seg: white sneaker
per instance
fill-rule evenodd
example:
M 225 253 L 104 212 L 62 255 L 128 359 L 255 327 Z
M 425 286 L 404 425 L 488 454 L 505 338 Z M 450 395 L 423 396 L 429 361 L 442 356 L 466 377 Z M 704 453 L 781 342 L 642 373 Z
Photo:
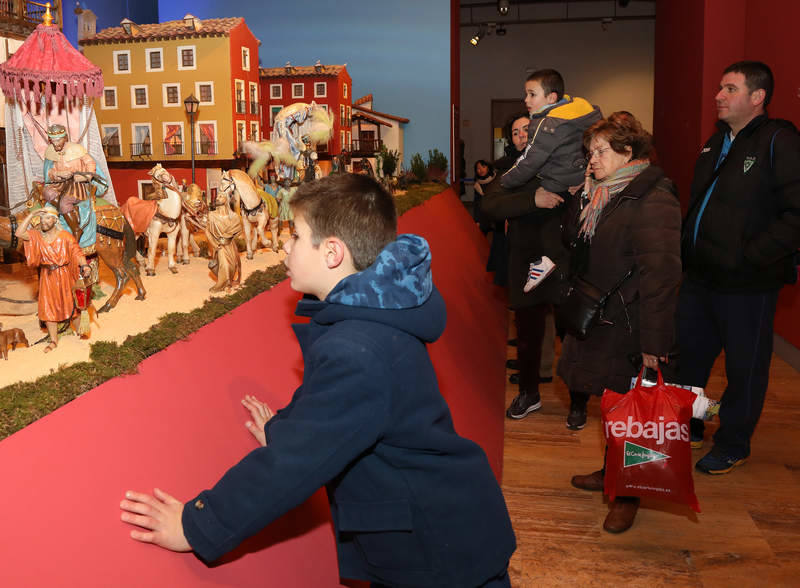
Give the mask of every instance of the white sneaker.
M 523 289 L 525 293 L 529 292 L 536 287 L 554 270 L 556 266 L 549 257 L 543 255 L 540 259 L 530 263 L 528 277 Z

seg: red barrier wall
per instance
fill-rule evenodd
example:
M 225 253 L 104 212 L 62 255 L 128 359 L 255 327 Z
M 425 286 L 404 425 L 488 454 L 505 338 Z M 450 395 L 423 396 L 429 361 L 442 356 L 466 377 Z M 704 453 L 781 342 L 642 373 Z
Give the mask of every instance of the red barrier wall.
M 120 521 L 119 503 L 126 489 L 151 490 L 155 485 L 185 500 L 211 485 L 228 468 L 255 446 L 243 424 L 247 417 L 239 401 L 245 393 L 257 394 L 275 408 L 285 405 L 300 380 L 302 363 L 290 326 L 298 295 L 284 282 L 141 364 L 139 374 L 113 379 L 0 443 L 3 483 L 0 487 L 4 533 L 0 534 L 0 586 L 123 586 L 204 587 L 234 586 L 326 587 L 338 585 L 338 572 L 327 501 L 322 491 L 244 544 L 221 565 L 207 567 L 191 554 L 175 554 L 129 539 L 130 527 Z M 424 235 L 432 245 L 434 278 L 448 305 L 448 326 L 441 340 L 429 346 L 442 391 L 451 407 L 458 432 L 482 444 L 498 477 L 502 466 L 506 316 L 504 300 L 484 270 L 487 244 L 454 194 L 449 190 L 401 217 L 400 230 Z

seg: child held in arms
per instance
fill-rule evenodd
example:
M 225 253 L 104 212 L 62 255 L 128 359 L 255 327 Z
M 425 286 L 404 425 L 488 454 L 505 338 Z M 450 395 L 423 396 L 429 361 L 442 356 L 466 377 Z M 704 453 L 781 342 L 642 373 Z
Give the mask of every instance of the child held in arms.
M 512 168 L 501 177 L 501 185 L 507 190 L 518 189 L 537 177 L 540 184 L 534 196 L 536 209 L 552 209 L 558 207 L 569 197 L 569 188 L 583 183 L 586 164 L 583 153 L 583 132 L 602 117 L 600 110 L 584 99 L 565 94 L 563 77 L 557 70 L 543 69 L 531 73 L 526 80 L 524 101 L 530 117 L 527 146 Z M 552 272 L 556 265 L 547 254 L 553 255 L 543 241 L 541 248 L 542 255 L 530 263 L 528 278 L 524 286 L 525 293 L 533 289 Z
M 429 244 L 418 235 L 396 235 L 397 220 L 394 200 L 379 184 L 367 177 L 344 173 L 301 185 L 291 203 L 296 220 L 285 261 L 292 288 L 309 295 L 299 301 L 296 314 L 312 318 L 310 323 L 293 325 L 304 357 L 304 380 L 287 406 L 274 414 L 266 404 L 249 395 L 242 401 L 252 420 L 245 424 L 260 445 L 229 470 L 214 487 L 183 503 L 157 488 L 150 494 L 128 491 L 121 503 L 122 520 L 141 528 L 131 531 L 132 538 L 176 551 L 194 551 L 204 562 L 214 561 L 325 486 L 331 506 L 341 577 L 372 581 L 377 586 L 510 586 L 506 567 L 516 545 L 504 499 L 482 448 L 455 433 L 448 406 L 439 391 L 426 345 L 442 335 L 446 318 L 444 301 L 432 282 Z

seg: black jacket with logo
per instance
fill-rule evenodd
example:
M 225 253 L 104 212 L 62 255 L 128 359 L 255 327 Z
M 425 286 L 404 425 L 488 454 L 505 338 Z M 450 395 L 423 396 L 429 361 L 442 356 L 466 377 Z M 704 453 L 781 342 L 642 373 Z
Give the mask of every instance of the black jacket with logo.
M 731 129 L 726 123 L 718 122 L 718 130 L 703 147 L 696 164 L 688 213 L 684 221 L 682 248 L 684 267 L 692 279 L 724 291 L 756 292 L 778 289 L 785 283 L 795 281 L 795 254 L 800 246 L 800 136 L 792 122 L 761 116 L 755 118 L 736 135 L 700 221 L 695 243 L 693 239 L 695 223 L 708 187 L 711 183 L 725 136 Z

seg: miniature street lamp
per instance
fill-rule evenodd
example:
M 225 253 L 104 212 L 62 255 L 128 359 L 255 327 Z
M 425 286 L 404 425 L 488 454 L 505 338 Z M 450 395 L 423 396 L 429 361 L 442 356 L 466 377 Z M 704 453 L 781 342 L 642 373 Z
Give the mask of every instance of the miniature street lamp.
M 192 179 L 192 183 L 195 183 L 195 150 L 194 127 L 193 121 L 194 119 L 194 115 L 198 112 L 199 100 L 192 94 L 184 100 L 185 109 L 190 119 L 191 159 Z

